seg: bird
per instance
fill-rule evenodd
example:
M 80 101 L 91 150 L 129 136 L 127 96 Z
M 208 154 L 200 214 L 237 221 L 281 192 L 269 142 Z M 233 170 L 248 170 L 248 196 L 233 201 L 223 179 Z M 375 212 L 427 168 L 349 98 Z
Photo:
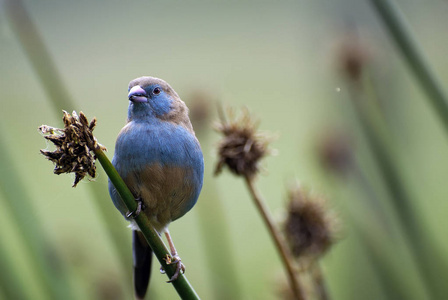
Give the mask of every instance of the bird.
M 108 186 L 111 198 L 115 206 L 130 223 L 132 233 L 134 294 L 136 299 L 144 299 L 149 283 L 152 258 L 152 250 L 139 229 L 134 219 L 140 213 L 145 214 L 154 228 L 160 235 L 164 234 L 169 245 L 172 258 L 172 263 L 176 263 L 176 273 L 170 278 L 170 282 L 176 280 L 180 272 L 184 272 L 185 268 L 175 248 L 168 229 L 169 224 L 186 214 L 196 203 L 203 185 L 204 163 L 202 151 L 188 116 L 189 111 L 186 105 L 170 85 L 162 79 L 149 76 L 143 76 L 130 81 L 128 88 L 128 96 L 129 104 L 126 124 L 119 133 L 116 142 L 112 163 L 132 193 L 137 202 L 137 210 L 129 212 L 110 179 Z

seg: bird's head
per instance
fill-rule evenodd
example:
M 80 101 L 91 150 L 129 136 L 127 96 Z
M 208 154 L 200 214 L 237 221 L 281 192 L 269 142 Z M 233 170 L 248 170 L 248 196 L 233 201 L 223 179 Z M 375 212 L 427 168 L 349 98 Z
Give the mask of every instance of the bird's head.
M 171 86 L 163 80 L 155 77 L 143 76 L 130 81 L 128 90 L 129 92 L 128 97 L 130 101 L 128 116 L 129 121 L 134 120 L 149 120 L 152 118 L 158 118 L 158 119 L 184 125 L 189 129 L 192 127 L 188 115 L 188 109 L 185 104 Z

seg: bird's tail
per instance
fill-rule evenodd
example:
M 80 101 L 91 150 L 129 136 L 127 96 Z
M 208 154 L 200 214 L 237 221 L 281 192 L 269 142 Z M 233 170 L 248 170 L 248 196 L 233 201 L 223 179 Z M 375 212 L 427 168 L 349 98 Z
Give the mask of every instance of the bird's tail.
M 152 255 L 152 250 L 141 232 L 133 229 L 133 252 L 134 274 L 134 290 L 136 299 L 144 299 L 149 283 L 150 275 L 151 271 Z

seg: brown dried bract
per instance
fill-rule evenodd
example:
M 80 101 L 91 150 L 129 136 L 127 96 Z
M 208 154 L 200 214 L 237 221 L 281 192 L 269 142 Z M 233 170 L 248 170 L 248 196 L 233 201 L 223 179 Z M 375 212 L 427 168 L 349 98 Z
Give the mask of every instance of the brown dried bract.
M 73 186 L 74 187 L 87 175 L 93 178 L 96 176 L 96 169 L 95 162 L 96 158 L 92 151 L 98 148 L 102 150 L 106 150 L 106 148 L 98 143 L 92 132 L 96 124 L 96 117 L 89 123 L 85 115 L 81 111 L 78 117 L 75 111 L 71 115 L 64 110 L 63 120 L 64 124 L 64 129 L 55 128 L 45 125 L 40 126 L 39 130 L 45 135 L 44 138 L 52 142 L 56 147 L 56 151 L 39 150 L 46 158 L 55 163 L 54 173 L 58 175 L 64 173 L 75 173 L 75 180 Z
M 250 177 L 256 174 L 259 170 L 259 162 L 268 152 L 268 145 L 270 140 L 264 135 L 256 131 L 258 125 L 251 117 L 247 109 L 244 109 L 242 113 L 238 118 L 234 118 L 234 114 L 231 110 L 229 113 L 231 120 L 228 122 L 223 120 L 215 126 L 216 130 L 224 135 L 218 146 L 219 160 L 216 167 L 215 174 L 219 174 L 225 164 L 233 173 Z
M 338 64 L 341 72 L 346 78 L 350 80 L 354 83 L 358 83 L 362 76 L 363 71 L 370 61 L 371 59 L 371 54 L 368 47 L 364 44 L 360 37 L 355 33 L 350 32 L 346 34 L 341 44 L 338 57 Z
M 196 90 L 190 95 L 188 103 L 190 119 L 196 134 L 200 134 L 208 130 L 209 128 L 210 119 L 212 114 L 211 109 L 211 99 L 213 99 L 213 95 L 208 93 L 203 90 Z
M 353 166 L 354 159 L 354 155 L 353 144 L 349 136 L 343 132 L 335 130 L 326 130 L 325 134 L 319 139 L 317 146 L 316 153 L 321 164 L 324 169 L 340 174 L 346 174 Z
M 335 216 L 328 212 L 325 205 L 324 199 L 315 196 L 311 196 L 309 192 L 295 185 L 289 192 L 289 198 L 288 215 L 284 227 L 285 234 L 293 255 L 297 258 L 307 257 L 313 259 L 322 256 L 332 245 L 336 240 L 335 235 L 337 222 L 336 224 Z

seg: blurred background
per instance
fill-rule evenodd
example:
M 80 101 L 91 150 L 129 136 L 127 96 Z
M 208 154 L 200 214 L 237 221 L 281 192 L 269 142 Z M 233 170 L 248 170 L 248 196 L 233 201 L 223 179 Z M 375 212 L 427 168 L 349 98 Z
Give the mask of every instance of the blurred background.
M 108 197 L 106 174 L 99 168 L 96 181 L 83 180 L 75 190 L 71 187 L 74 175 L 53 176 L 52 165 L 39 153 L 39 149 L 53 149 L 36 130 L 42 123 L 62 128 L 62 110 L 82 111 L 89 117 L 99 119 L 95 134 L 112 159 L 116 136 L 126 121 L 128 81 L 143 75 L 159 77 L 169 82 L 189 107 L 197 135 L 202 145 L 205 159 L 205 181 L 203 191 L 195 208 L 169 228 L 187 270 L 186 275 L 202 299 L 280 299 L 287 282 L 279 257 L 242 181 L 226 171 L 218 177 L 212 176 L 217 159 L 216 147 L 220 137 L 213 129 L 217 102 L 239 108 L 246 105 L 260 122 L 260 129 L 277 136 L 271 146 L 276 153 L 263 161 L 264 171 L 256 180 L 278 225 L 286 218 L 287 186 L 295 180 L 327 199 L 328 206 L 339 218 L 338 241 L 320 261 L 330 299 L 429 299 L 444 292 L 432 278 L 444 279 L 448 272 L 444 267 L 448 259 L 447 220 L 448 141 L 442 123 L 369 2 L 357 0 L 188 2 L 142 1 L 23 1 L 23 7 L 11 0 L 0 5 L 0 127 L 0 299 L 50 299 L 49 295 L 65 295 L 63 299 L 132 299 L 132 280 L 131 231 Z M 427 1 L 396 1 L 436 75 L 443 84 L 448 78 L 447 46 L 448 2 L 439 0 Z M 158 263 L 154 262 L 149 294 L 155 299 L 176 299 L 177 295 L 158 271 Z M 350 77 L 346 68 L 350 57 L 369 71 L 363 80 Z M 356 110 L 357 98 L 368 98 L 373 109 Z M 375 147 L 378 143 L 386 147 L 391 159 L 384 162 Z M 364 128 L 378 124 L 374 133 Z M 375 132 L 385 139 L 385 144 L 375 138 Z

